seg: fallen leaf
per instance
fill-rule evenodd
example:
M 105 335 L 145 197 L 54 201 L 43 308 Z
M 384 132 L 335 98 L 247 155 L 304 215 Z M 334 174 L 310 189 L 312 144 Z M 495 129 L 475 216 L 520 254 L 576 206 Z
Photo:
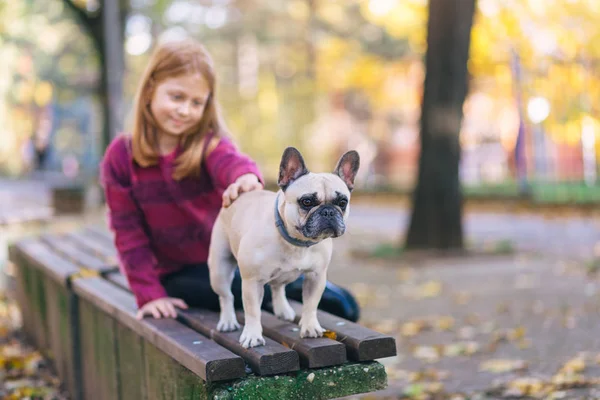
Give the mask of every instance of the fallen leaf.
M 564 364 L 559 371 L 559 373 L 568 374 L 579 373 L 584 371 L 586 367 L 586 363 L 583 357 L 575 357 Z
M 455 343 L 445 346 L 444 351 L 444 355 L 450 357 L 461 355 L 466 355 L 470 356 L 478 352 L 481 346 L 476 342 L 470 341 Z
M 509 331 L 507 335 L 508 339 L 512 341 L 515 341 L 521 339 L 525 336 L 526 332 L 526 329 L 521 326 L 516 328 Z
M 508 383 L 505 395 L 519 397 L 532 396 L 534 397 L 546 392 L 547 390 L 547 386 L 543 380 L 537 378 L 525 377 L 516 379 Z
M 336 340 L 337 339 L 337 335 L 336 332 L 328 330 L 325 330 L 323 334 L 324 337 L 332 340 Z M 379 331 L 385 333 L 387 332 Z
M 441 282 L 437 281 L 429 281 L 421 285 L 419 289 L 421 296 L 422 297 L 426 298 L 430 298 L 439 296 L 442 290 L 442 286 Z
M 436 326 L 439 330 L 443 331 L 447 331 L 451 330 L 454 326 L 455 325 L 455 321 L 453 317 L 449 316 L 443 316 L 436 320 Z
M 490 359 L 492 360 L 487 360 L 480 364 L 479 371 L 483 371 L 497 373 L 513 372 L 518 371 L 526 370 L 528 366 L 527 362 L 523 360 L 499 359 Z
M 406 337 L 410 337 L 415 336 L 419 333 L 425 330 L 430 328 L 429 324 L 423 320 L 416 320 L 414 321 L 410 321 L 402 324 L 400 331 L 401 335 Z
M 433 346 L 417 346 L 413 352 L 413 356 L 428 362 L 437 362 L 440 358 L 440 354 L 439 349 Z
M 398 330 L 398 323 L 396 320 L 392 319 L 384 319 L 380 321 L 373 324 L 372 325 L 372 329 L 373 329 L 378 332 L 387 334 L 391 334 Z

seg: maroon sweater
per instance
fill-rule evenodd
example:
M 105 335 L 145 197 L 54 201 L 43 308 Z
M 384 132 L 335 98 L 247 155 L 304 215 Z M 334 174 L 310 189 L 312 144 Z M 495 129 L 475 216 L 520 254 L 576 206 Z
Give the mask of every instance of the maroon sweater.
M 101 166 L 101 179 L 108 207 L 109 224 L 115 235 L 115 243 L 118 253 L 122 272 L 126 275 L 139 307 L 150 301 L 167 295 L 160 281 L 163 277 L 179 270 L 186 265 L 206 262 L 212 228 L 221 207 L 223 191 L 241 175 L 253 172 L 262 182 L 262 177 L 255 163 L 248 157 L 240 153 L 228 139 L 223 138 L 202 163 L 201 174 L 198 178 L 186 178 L 176 182 L 172 177 L 174 162 L 180 151 L 161 157 L 157 166 L 142 168 L 133 161 L 128 137 L 120 136 L 111 143 L 104 156 Z

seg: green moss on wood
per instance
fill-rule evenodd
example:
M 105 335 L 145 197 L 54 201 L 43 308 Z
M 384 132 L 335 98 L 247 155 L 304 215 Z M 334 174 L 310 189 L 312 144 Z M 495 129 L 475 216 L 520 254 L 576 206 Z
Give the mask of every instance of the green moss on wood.
M 384 367 L 379 362 L 368 362 L 364 363 L 350 363 L 336 367 L 300 371 L 296 373 L 271 377 L 250 376 L 244 379 L 237 380 L 228 384 L 224 383 L 213 385 L 210 389 L 210 398 L 216 400 L 244 399 L 251 400 L 268 399 L 289 400 L 315 400 L 335 398 L 384 389 L 387 385 L 387 378 Z

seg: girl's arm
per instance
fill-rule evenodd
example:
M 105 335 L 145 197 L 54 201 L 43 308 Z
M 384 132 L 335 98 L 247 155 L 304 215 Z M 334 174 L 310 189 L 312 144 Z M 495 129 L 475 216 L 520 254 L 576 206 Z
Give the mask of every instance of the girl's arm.
M 234 183 L 240 177 L 247 174 L 252 174 L 256 176 L 261 184 L 264 185 L 262 174 L 254 161 L 246 155 L 238 151 L 236 147 L 227 138 L 222 138 L 212 149 L 209 145 L 209 150 L 204 164 L 215 185 L 218 189 L 224 190 Z
M 108 213 L 110 228 L 115 232 L 115 243 L 121 264 L 136 299 L 139 307 L 153 300 L 168 296 L 160 281 L 156 271 L 157 261 L 150 247 L 149 239 L 144 228 L 145 223 L 143 214 L 132 196 L 130 159 L 128 154 L 126 138 L 122 137 L 112 142 L 107 150 L 101 165 L 101 180 L 108 207 Z

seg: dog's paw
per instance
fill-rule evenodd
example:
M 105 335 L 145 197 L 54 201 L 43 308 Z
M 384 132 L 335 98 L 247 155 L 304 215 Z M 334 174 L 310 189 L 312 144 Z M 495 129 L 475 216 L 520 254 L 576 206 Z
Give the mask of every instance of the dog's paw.
M 279 318 L 288 321 L 294 321 L 296 315 L 294 310 L 293 309 L 289 304 L 286 304 L 280 308 L 274 306 L 274 314 Z
M 235 316 L 231 317 L 227 317 L 221 316 L 219 321 L 217 325 L 217 330 L 221 332 L 227 332 L 239 330 L 240 326 Z
M 299 324 L 300 326 L 300 338 L 307 338 L 305 337 L 313 338 L 322 337 L 325 331 L 320 325 L 317 319 L 315 318 L 305 323 L 301 320 Z
M 245 348 L 249 348 L 256 347 L 261 345 L 265 345 L 265 341 L 262 335 L 258 330 L 250 328 L 246 325 L 240 337 L 240 344 Z

